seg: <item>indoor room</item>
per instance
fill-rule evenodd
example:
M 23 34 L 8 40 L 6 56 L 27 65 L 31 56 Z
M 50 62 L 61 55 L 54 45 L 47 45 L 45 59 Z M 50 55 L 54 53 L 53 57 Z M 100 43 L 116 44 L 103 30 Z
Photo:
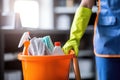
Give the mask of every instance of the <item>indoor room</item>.
M 39 67 L 43 66 L 43 65 L 46 70 L 42 69 L 38 69 L 34 67 L 25 65 L 26 63 L 27 65 L 27 60 L 22 56 L 20 56 L 24 58 L 18 58 L 18 54 L 20 54 L 24 53 L 25 46 L 24 41 L 25 40 L 31 40 L 34 38 L 38 39 L 39 38 L 49 37 L 49 38 L 52 43 L 47 42 L 49 43 L 47 45 L 53 44 L 53 48 L 55 45 L 54 43 L 59 41 L 61 45 L 60 46 L 61 50 L 70 37 L 71 28 L 74 21 L 76 11 L 82 1 L 83 0 L 0 0 L 0 80 L 41 80 L 39 79 L 46 80 L 53 80 L 53 78 L 47 73 L 52 73 L 50 74 L 51 76 L 54 72 L 54 78 L 59 73 L 55 72 L 57 71 L 62 75 L 68 75 L 64 77 L 68 79 L 63 79 L 64 80 L 97 80 L 96 66 L 93 46 L 94 24 L 96 16 L 98 10 L 97 1 L 95 2 L 94 3 L 91 9 L 91 16 L 88 22 L 88 24 L 84 34 L 79 41 L 80 46 L 78 46 L 78 55 L 70 54 L 73 56 L 70 58 L 70 62 L 68 68 L 68 73 L 65 72 L 67 71 L 62 70 L 62 66 L 59 66 L 60 64 L 59 65 L 56 59 L 57 64 L 48 62 L 42 65 L 45 61 L 39 62 L 42 64 L 40 65 L 38 65 L 35 61 L 33 65 Z M 22 40 L 22 37 L 25 32 L 30 32 L 27 35 L 31 36 L 24 39 L 20 45 L 20 40 Z M 54 65 L 54 69 L 52 68 L 48 72 L 48 68 L 45 66 L 50 65 Z M 32 43 L 35 45 L 39 45 L 39 49 L 41 50 L 42 43 L 40 46 L 37 42 L 35 43 L 36 42 Z M 43 78 L 38 78 L 32 79 L 33 76 L 38 77 L 37 73 L 38 74 Z M 59 76 L 57 80 L 63 80 Z M 75 68 L 77 66 L 77 69 L 78 73 L 76 73 Z M 77 63 L 74 62 L 74 57 L 77 61 Z M 30 57 L 32 53 L 26 56 Z M 63 61 L 64 62 L 62 65 L 68 64 Z M 55 63 L 54 57 L 50 60 L 54 60 Z M 25 71 L 24 69 L 23 71 L 23 67 L 27 70 Z M 47 55 L 43 54 L 42 57 Z M 74 63 L 77 64 L 75 67 Z M 27 67 L 32 67 L 30 68 L 25 68 Z M 49 77 L 51 78 L 46 78 L 44 77 Z M 48 60 L 50 59 L 46 59 L 46 61 Z M 31 62 L 32 64 L 32 60 L 30 60 Z M 79 78 L 81 79 L 77 79 L 77 77 Z M 39 52 L 41 56 L 41 54 L 39 51 L 38 54 Z M 42 60 L 42 58 L 39 59 Z M 36 59 L 38 58 L 37 56 Z M 55 68 L 58 67 L 57 69 Z M 35 68 L 34 70 L 32 69 Z

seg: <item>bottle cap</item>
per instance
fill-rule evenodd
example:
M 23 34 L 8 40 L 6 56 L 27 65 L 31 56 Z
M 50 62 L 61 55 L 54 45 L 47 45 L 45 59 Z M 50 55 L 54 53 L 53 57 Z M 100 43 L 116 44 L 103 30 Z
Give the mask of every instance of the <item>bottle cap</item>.
M 61 46 L 61 43 L 59 42 L 55 42 L 54 45 L 57 46 Z

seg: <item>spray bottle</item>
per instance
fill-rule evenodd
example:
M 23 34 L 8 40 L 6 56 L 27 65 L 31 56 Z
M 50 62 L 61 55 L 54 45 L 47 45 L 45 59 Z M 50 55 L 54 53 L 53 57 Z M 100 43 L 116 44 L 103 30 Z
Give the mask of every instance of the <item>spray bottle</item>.
M 24 44 L 23 55 L 28 55 L 28 48 L 30 44 L 29 38 L 30 39 L 31 39 L 29 33 L 30 32 L 24 32 L 24 33 L 21 38 L 19 43 L 18 48 L 22 47 L 23 43 Z

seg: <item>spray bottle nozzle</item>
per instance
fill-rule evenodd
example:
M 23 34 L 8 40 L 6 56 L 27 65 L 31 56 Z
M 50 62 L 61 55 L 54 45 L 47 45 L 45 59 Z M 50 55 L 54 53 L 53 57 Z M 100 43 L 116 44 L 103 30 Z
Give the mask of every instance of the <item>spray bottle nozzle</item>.
M 29 36 L 30 32 L 24 32 L 24 33 L 21 38 L 19 43 L 18 48 L 22 47 L 22 45 L 23 45 L 25 41 L 29 41 L 30 38 L 31 40 L 30 34 Z

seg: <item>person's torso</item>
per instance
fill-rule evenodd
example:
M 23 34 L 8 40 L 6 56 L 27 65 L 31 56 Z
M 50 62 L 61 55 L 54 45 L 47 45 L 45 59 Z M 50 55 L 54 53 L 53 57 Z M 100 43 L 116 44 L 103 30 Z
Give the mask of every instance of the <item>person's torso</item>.
M 120 58 L 120 0 L 100 0 L 99 4 L 100 8 L 99 8 L 100 10 L 98 14 L 99 14 L 98 17 L 98 21 L 96 27 L 95 25 L 94 44 L 94 48 L 96 55 L 106 57 L 106 56 L 110 57 L 108 56 L 113 57 L 117 57 L 119 56 Z

